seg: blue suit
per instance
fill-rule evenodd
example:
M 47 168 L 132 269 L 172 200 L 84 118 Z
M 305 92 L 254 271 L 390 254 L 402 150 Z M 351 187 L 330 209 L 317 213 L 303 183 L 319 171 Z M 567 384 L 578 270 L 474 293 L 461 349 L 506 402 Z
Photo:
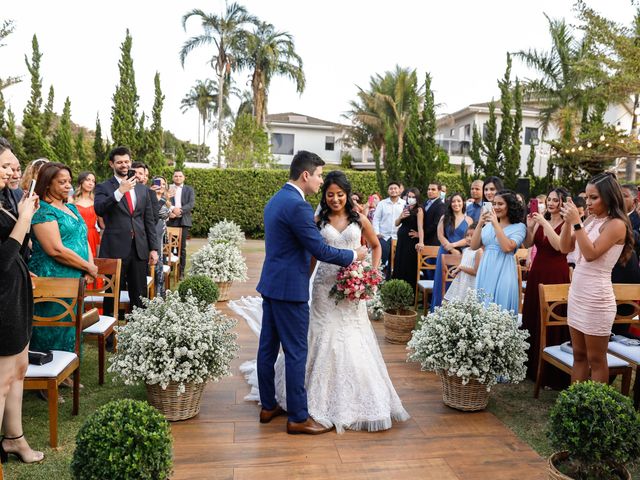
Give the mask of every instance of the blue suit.
M 265 241 L 266 254 L 260 280 L 256 289 L 263 295 L 263 315 L 257 362 L 260 395 L 263 408 L 270 410 L 276 407 L 274 380 L 274 367 L 280 345 L 282 344 L 285 356 L 287 408 L 290 421 L 303 423 L 308 417 L 305 378 L 309 316 L 309 280 L 311 255 L 323 262 L 346 266 L 352 263 L 354 256 L 353 250 L 341 250 L 326 245 L 313 219 L 313 209 L 292 185 L 286 184 L 268 202 L 264 211 Z

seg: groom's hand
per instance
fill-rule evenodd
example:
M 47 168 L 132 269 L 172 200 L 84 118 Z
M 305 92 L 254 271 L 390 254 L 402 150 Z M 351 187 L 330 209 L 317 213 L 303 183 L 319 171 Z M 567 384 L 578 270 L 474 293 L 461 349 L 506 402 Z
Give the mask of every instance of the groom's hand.
M 357 260 L 359 261 L 364 260 L 368 252 L 368 248 L 365 246 L 361 246 L 355 250 L 357 255 Z

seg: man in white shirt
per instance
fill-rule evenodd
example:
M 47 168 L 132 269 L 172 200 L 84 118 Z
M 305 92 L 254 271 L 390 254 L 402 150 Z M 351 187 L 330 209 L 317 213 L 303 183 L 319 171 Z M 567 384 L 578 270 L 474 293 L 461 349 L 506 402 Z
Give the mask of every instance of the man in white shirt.
M 376 209 L 373 220 L 373 228 L 380 241 L 382 249 L 382 254 L 381 261 L 384 266 L 385 277 L 390 279 L 391 273 L 390 257 L 392 240 L 397 240 L 397 232 L 398 228 L 395 224 L 396 219 L 399 217 L 406 205 L 406 202 L 400 198 L 401 191 L 399 182 L 391 181 L 388 185 L 388 198 L 380 201 Z
M 191 213 L 195 204 L 195 193 L 193 188 L 184 184 L 185 180 L 185 176 L 182 171 L 176 170 L 173 175 L 173 184 L 170 188 L 170 194 L 172 207 L 169 219 L 167 225 L 173 227 L 180 227 L 182 231 L 181 238 L 180 265 L 180 278 L 184 278 L 184 273 L 186 262 L 186 245 L 189 229 L 192 225 Z

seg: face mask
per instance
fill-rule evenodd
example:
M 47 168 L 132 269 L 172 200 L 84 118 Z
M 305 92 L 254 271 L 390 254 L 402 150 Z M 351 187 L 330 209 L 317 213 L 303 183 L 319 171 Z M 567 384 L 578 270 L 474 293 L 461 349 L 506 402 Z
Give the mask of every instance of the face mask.
M 408 198 L 407 200 L 407 204 L 411 206 L 415 205 L 416 203 L 416 198 Z

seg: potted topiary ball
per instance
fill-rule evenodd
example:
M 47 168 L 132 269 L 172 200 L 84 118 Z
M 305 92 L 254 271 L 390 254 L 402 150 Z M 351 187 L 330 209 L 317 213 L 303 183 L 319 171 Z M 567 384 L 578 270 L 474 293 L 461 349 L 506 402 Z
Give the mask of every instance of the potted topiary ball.
M 172 437 L 168 421 L 161 413 L 144 401 L 122 399 L 112 401 L 101 407 L 89 416 L 80 429 L 76 438 L 76 447 L 71 464 L 72 475 L 75 480 L 100 480 L 104 479 L 139 480 L 164 480 L 170 477 L 172 470 Z
M 192 275 L 183 280 L 178 286 L 178 292 L 183 300 L 190 294 L 204 304 L 214 304 L 217 302 L 219 295 L 219 290 L 217 284 L 207 276 L 203 275 Z
M 384 311 L 385 340 L 390 343 L 399 344 L 406 344 L 411 338 L 412 332 L 416 325 L 417 313 L 412 309 L 414 298 L 414 293 L 410 285 L 405 280 L 394 279 L 384 283 L 380 289 L 380 298 Z
M 553 447 L 560 450 L 549 458 L 549 478 L 557 480 L 564 479 L 584 480 L 591 479 L 606 480 L 631 479 L 630 473 L 624 465 L 640 457 L 640 415 L 635 410 L 631 400 L 606 384 L 590 381 L 576 383 L 560 394 L 551 410 L 548 435 Z

